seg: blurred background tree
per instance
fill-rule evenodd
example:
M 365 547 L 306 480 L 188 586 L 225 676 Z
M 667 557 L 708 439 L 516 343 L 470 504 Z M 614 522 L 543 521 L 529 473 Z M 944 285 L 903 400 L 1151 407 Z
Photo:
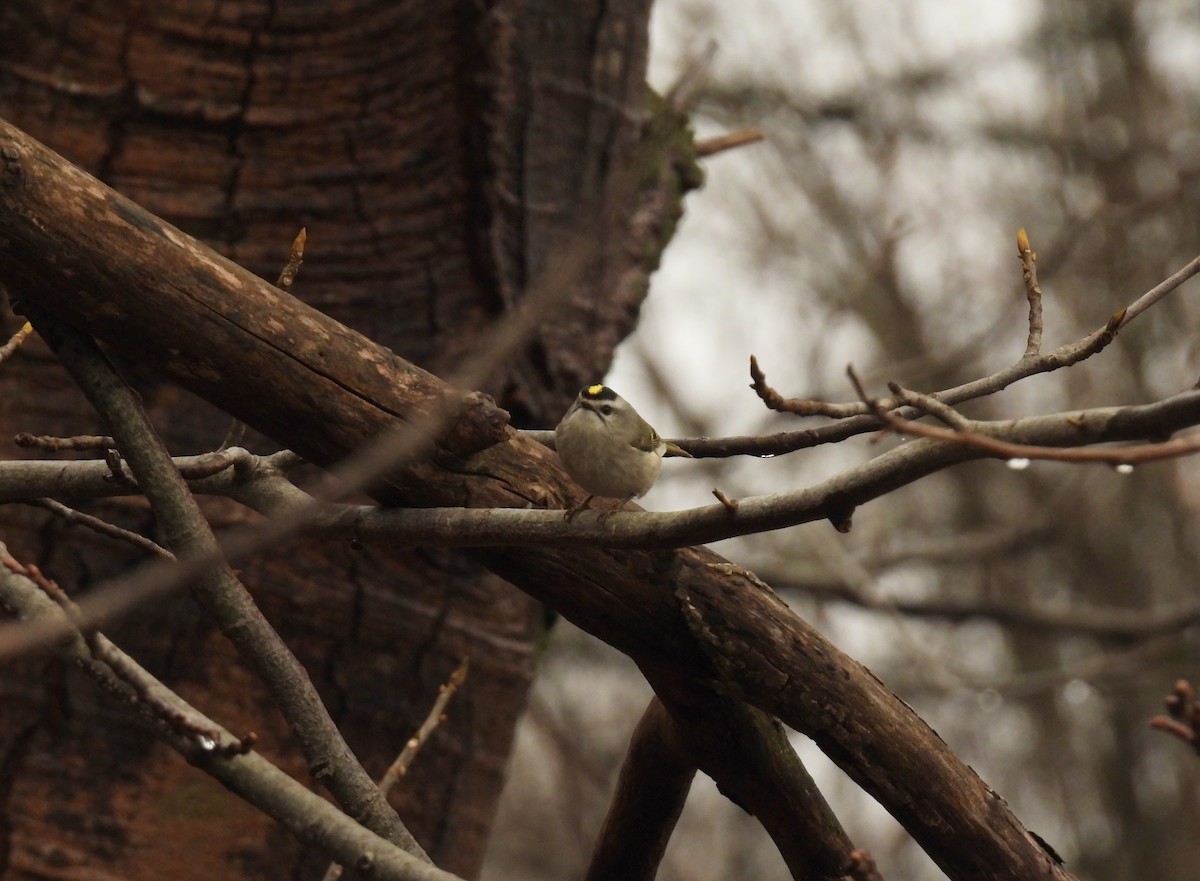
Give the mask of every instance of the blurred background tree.
M 1200 7 L 1170 0 L 1040 0 L 946 3 L 659 0 L 652 20 L 651 80 L 660 89 L 716 42 L 695 116 L 698 136 L 755 126 L 768 140 L 710 162 L 707 188 L 689 198 L 688 215 L 656 278 L 637 332 L 620 350 L 609 380 L 667 435 L 756 433 L 817 424 L 768 413 L 746 387 L 748 355 L 756 353 L 772 384 L 788 396 L 852 400 L 844 366 L 851 361 L 879 394 L 889 379 L 928 392 L 991 373 L 1021 357 L 1026 306 L 1015 246 L 1016 229 L 1029 229 L 1045 294 L 1046 346 L 1074 341 L 1200 252 Z M 811 620 L 904 697 L 1066 859 L 1069 869 L 1088 881 L 1193 878 L 1200 859 L 1200 768 L 1192 751 L 1147 726 L 1175 678 L 1198 676 L 1196 460 L 1186 458 L 1121 474 L 1107 468 L 1038 463 L 1020 471 L 989 460 L 943 472 L 859 510 L 847 536 L 824 524 L 723 543 L 718 550 L 758 571 Z M 629 661 L 560 625 L 543 665 L 523 724 L 485 878 L 569 878 L 581 873 L 625 744 L 649 692 Z M 1195 282 L 1128 329 L 1102 355 L 1062 372 L 1036 377 L 963 409 L 971 417 L 1007 418 L 1078 407 L 1151 402 L 1197 382 Z M 758 824 L 698 782 L 659 877 L 665 879 L 784 878 L 787 872 Z M 703 504 L 712 485 L 735 497 L 804 486 L 875 454 L 866 437 L 767 461 L 718 460 L 690 470 L 671 468 L 646 503 L 656 511 Z M 797 744 L 855 841 L 872 851 L 891 877 L 938 877 L 937 871 L 885 814 L 806 743 Z

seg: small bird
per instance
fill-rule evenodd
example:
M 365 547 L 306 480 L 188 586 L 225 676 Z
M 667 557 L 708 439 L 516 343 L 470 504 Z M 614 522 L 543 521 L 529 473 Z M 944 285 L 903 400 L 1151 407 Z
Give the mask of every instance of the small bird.
M 600 383 L 583 388 L 555 430 L 555 447 L 564 467 L 574 480 L 591 495 L 567 513 L 569 517 L 586 507 L 594 496 L 621 499 L 621 505 L 646 493 L 658 479 L 663 456 L 670 455 L 692 458 L 691 454 L 674 444 L 664 441 L 633 407 L 610 388 Z

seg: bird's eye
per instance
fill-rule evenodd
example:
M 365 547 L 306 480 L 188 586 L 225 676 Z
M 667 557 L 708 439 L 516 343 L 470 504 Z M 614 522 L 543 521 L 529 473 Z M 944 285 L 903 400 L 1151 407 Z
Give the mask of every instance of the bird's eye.
M 599 408 L 602 415 L 606 416 L 610 416 L 614 412 L 614 408 L 610 405 L 606 404 Z

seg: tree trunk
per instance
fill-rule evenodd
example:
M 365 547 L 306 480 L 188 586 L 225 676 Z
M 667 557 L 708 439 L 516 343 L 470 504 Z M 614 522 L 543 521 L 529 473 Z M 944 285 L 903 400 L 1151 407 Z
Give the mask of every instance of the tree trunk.
M 522 294 L 643 133 L 647 2 L 557 5 L 396 2 L 76 4 L 60 0 L 9 0 L 0 14 L 0 113 L 135 200 L 267 279 L 276 277 L 298 228 L 308 227 L 309 249 L 294 294 L 434 372 L 450 371 Z M 478 873 L 515 725 L 530 681 L 541 616 L 537 603 L 455 551 L 385 552 L 295 541 L 247 564 L 241 575 L 312 676 L 352 747 L 374 774 L 403 746 L 461 656 L 471 656 L 471 676 L 395 798 L 401 816 L 440 867 L 468 876 Z M 114 726 L 91 685 L 51 661 L 39 660 L 0 676 L 0 874 L 14 878 L 68 878 L 90 870 L 127 878 L 294 877 L 308 859 L 286 835 L 142 734 Z M 602 375 L 614 344 L 630 330 L 658 249 L 629 254 L 623 225 L 592 230 L 604 243 L 558 321 L 541 332 L 487 388 L 524 424 L 551 425 L 581 383 Z M 303 763 L 260 687 L 188 600 L 174 598 L 110 634 L 134 656 L 231 729 L 257 731 L 262 751 L 304 780 Z M 98 422 L 41 345 L 28 344 L 0 373 L 0 433 L 90 434 Z M 30 511 L 7 505 L 0 518 L 9 548 L 76 593 L 131 564 L 130 550 Z M 220 443 L 229 419 L 177 387 L 124 364 L 174 453 L 211 449 Z M 92 506 L 93 514 L 150 531 L 143 505 L 110 501 Z M 207 501 L 217 526 L 243 521 L 243 509 Z

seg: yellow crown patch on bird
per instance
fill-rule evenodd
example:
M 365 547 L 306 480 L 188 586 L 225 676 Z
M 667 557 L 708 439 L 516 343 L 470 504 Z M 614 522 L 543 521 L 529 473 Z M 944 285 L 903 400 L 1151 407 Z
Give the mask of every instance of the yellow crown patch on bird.
M 584 393 L 586 397 L 593 398 L 614 396 L 616 395 L 603 384 L 595 384 L 585 388 Z

